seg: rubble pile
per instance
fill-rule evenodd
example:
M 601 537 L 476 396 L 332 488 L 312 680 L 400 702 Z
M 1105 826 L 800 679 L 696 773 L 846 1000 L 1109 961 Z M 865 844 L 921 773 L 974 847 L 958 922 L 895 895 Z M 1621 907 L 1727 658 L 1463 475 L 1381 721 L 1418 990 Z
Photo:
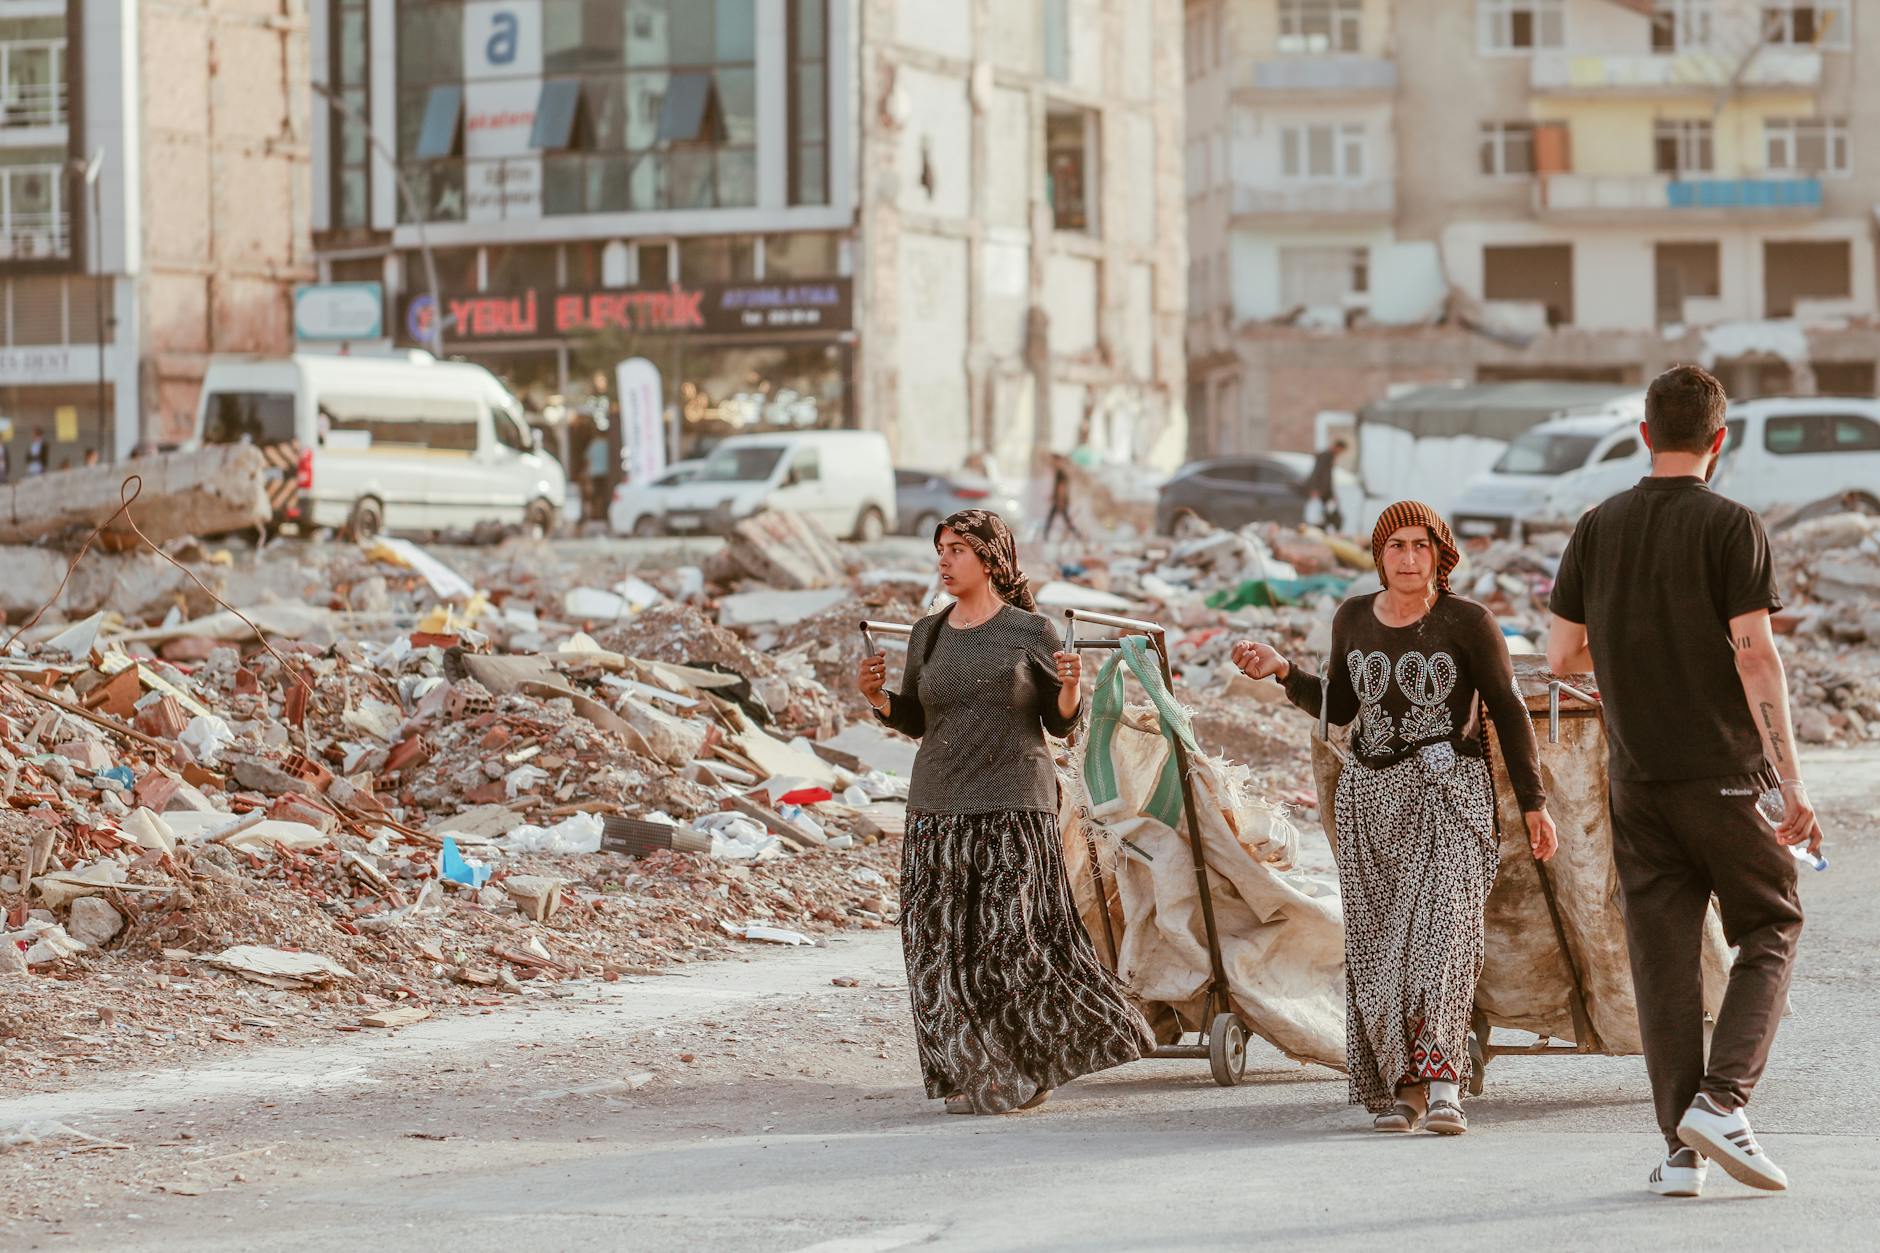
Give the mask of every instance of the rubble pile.
M 23 1078 L 175 1048 L 408 1023 L 446 1006 L 491 1005 L 574 978 L 614 978 L 759 942 L 804 943 L 833 928 L 892 925 L 904 784 L 854 755 L 822 745 L 848 718 L 804 658 L 755 651 L 679 598 L 704 592 L 695 568 L 619 578 L 618 564 L 588 580 L 557 566 L 540 545 L 486 552 L 475 584 L 417 545 L 383 539 L 366 546 L 268 547 L 231 576 L 257 603 L 186 619 L 178 604 L 155 626 L 109 612 L 32 629 L 0 655 L 0 974 L 11 1011 L 0 1025 L 0 1072 Z
M 1880 547 L 1880 517 L 1844 511 L 1775 530 L 1772 540 L 1779 581 L 1789 603 L 1773 618 L 1788 658 L 1797 738 L 1806 744 L 1852 743 L 1880 737 Z

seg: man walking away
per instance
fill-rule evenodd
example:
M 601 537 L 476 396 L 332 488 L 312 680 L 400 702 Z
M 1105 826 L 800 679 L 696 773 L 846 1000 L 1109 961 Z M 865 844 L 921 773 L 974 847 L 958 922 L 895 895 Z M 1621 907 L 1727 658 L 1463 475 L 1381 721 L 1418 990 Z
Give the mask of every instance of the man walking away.
M 47 470 L 49 452 L 43 427 L 35 427 L 28 447 L 25 466 L 25 471 L 28 477 L 43 475 Z
M 1317 453 L 1306 483 L 1307 497 L 1321 502 L 1323 510 L 1322 524 L 1325 530 L 1332 532 L 1343 531 L 1343 518 L 1336 490 L 1335 475 L 1337 460 L 1350 446 L 1341 438 L 1335 440 L 1326 448 Z
M 1782 665 L 1769 616 L 1781 607 L 1765 530 L 1753 512 L 1712 492 L 1706 484 L 1724 440 L 1724 388 L 1702 369 L 1680 365 L 1655 379 L 1648 392 L 1642 436 L 1652 452 L 1651 475 L 1583 516 L 1563 556 L 1552 598 L 1548 662 L 1556 674 L 1596 673 L 1610 742 L 1610 807 L 1644 1054 L 1668 1155 L 1649 1177 L 1648 1190 L 1663 1196 L 1697 1196 L 1713 1157 L 1740 1182 L 1773 1192 L 1787 1188 L 1786 1176 L 1758 1146 L 1743 1110 L 1765 1065 L 1784 1005 L 1803 920 L 1790 844 L 1819 851 L 1821 833 L 1801 778 Z M 1705 1063 L 1700 934 L 1714 892 L 1727 939 L 1739 949 Z M 1756 802 L 1765 789 L 1779 789 L 1783 810 L 1777 826 L 1762 818 Z

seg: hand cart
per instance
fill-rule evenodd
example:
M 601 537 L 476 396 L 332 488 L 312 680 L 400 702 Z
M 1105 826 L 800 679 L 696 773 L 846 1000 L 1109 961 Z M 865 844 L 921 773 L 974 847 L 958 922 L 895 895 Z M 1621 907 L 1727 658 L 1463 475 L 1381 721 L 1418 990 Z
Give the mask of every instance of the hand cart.
M 1157 1046 L 1148 1056 L 1155 1059 L 1208 1059 L 1215 1082 L 1224 1087 L 1237 1086 L 1245 1072 L 1247 1035 L 1244 1027 L 1231 1005 L 1204 856 L 1186 750 L 1177 738 L 1171 747 L 1178 770 L 1210 960 L 1210 979 L 1202 1016 L 1205 1028 L 1183 1033 L 1177 1043 Z M 1121 649 L 1124 636 L 1146 636 L 1156 653 L 1163 682 L 1172 692 L 1173 684 L 1165 628 L 1152 622 L 1075 609 L 1065 611 L 1064 651 Z M 1107 905 L 1109 894 L 1099 857 L 1091 857 L 1091 870 L 1104 927 L 1108 964 L 1114 970 L 1119 949 Z M 871 655 L 877 651 L 874 635 L 905 637 L 913 630 L 907 625 L 866 620 L 860 623 L 865 645 Z M 1121 632 L 1117 637 L 1104 639 L 1078 638 L 1078 623 Z

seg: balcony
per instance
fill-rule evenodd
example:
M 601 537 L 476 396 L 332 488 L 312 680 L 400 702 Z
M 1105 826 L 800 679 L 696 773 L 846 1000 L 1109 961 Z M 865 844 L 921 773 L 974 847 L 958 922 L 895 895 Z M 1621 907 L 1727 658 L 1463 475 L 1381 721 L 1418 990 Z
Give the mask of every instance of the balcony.
M 1393 95 L 1398 85 L 1398 70 L 1393 60 L 1353 56 L 1297 56 L 1250 62 L 1241 69 L 1236 93 L 1251 102 L 1272 103 L 1275 93 L 1286 93 L 1288 104 L 1311 103 L 1313 98 L 1342 100 Z M 1300 93 L 1308 98 L 1301 102 Z
M 67 126 L 69 122 L 67 95 L 67 85 L 63 83 L 15 83 L 0 88 L 0 134 L 25 129 Z
M 1822 184 L 1815 178 L 1708 178 L 1680 179 L 1667 175 L 1604 175 L 1557 173 L 1539 176 L 1535 184 L 1534 209 L 1537 216 L 1553 219 L 1628 221 L 1642 217 L 1727 220 L 1797 220 L 1818 217 L 1822 211 Z
M 1798 92 L 1811 93 L 1819 89 L 1822 77 L 1822 53 L 1813 49 L 1764 46 L 1737 77 L 1743 53 L 1695 50 L 1672 54 L 1537 52 L 1530 61 L 1530 87 L 1536 94 L 1608 96 L 1667 95 L 1716 92 L 1734 84 L 1735 90 Z
M 1363 223 L 1384 223 L 1391 220 L 1395 212 L 1395 185 L 1381 179 L 1361 182 L 1279 182 L 1257 185 L 1239 182 L 1233 186 L 1232 204 L 1234 221 L 1239 225 L 1324 222 L 1342 227 Z
M 69 259 L 71 242 L 69 217 L 62 213 L 0 213 L 0 263 L 13 262 L 60 260 Z

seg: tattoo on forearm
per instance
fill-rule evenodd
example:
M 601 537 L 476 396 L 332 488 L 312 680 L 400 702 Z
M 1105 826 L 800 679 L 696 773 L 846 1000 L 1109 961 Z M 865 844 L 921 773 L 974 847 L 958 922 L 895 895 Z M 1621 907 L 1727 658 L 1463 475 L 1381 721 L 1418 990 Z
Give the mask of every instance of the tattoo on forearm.
M 1758 709 L 1763 721 L 1774 759 L 1774 764 L 1781 765 L 1787 762 L 1787 756 L 1784 747 L 1784 737 L 1778 724 L 1775 705 L 1771 702 L 1765 701 L 1759 703 Z
M 1740 636 L 1735 641 L 1735 646 L 1738 651 L 1746 651 L 1750 649 L 1752 642 L 1750 636 Z

